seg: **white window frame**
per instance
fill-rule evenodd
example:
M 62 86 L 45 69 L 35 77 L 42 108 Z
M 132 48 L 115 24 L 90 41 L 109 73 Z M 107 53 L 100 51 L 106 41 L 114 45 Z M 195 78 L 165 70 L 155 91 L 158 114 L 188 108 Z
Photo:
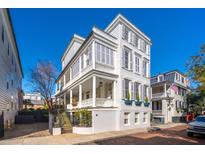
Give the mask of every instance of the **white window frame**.
M 134 117 L 134 121 L 135 125 L 136 125 L 140 124 L 140 112 L 135 112 Z M 137 118 L 137 123 L 136 121 Z
M 134 69 L 134 72 L 138 74 L 140 74 L 140 58 L 135 52 L 134 58 L 135 56 L 134 61 L 134 65 L 135 63 L 134 67 L 135 65 Z
M 146 124 L 148 123 L 148 114 L 149 113 L 145 112 L 143 114 L 143 123 Z
M 124 116 L 123 121 L 124 125 L 126 126 L 130 125 L 130 112 L 124 112 Z M 127 123 L 125 123 L 125 120 L 127 120 Z

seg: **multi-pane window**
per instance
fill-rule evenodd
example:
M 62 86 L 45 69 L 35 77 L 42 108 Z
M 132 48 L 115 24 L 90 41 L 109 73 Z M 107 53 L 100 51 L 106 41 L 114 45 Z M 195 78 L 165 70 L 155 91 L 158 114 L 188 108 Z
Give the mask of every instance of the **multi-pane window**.
M 139 87 L 140 87 L 140 84 L 136 82 L 134 83 L 134 99 L 138 99 L 141 96 L 139 95 Z M 138 98 L 137 97 L 138 97 Z
M 148 99 L 149 96 L 148 94 L 149 90 L 148 92 L 149 88 L 148 90 L 149 87 L 145 85 L 144 84 L 143 88 L 144 100 L 147 96 Z
M 143 123 L 147 123 L 148 121 L 148 113 L 144 113 L 143 118 Z
M 160 101 L 153 101 L 152 104 L 152 110 L 162 110 L 162 102 Z
M 144 40 L 140 39 L 139 49 L 143 51 L 144 53 L 146 51 L 146 47 L 145 42 Z
M 99 64 L 100 63 L 113 66 L 114 64 L 114 51 L 111 49 L 101 44 L 97 43 L 96 44 L 96 60 Z
M 184 77 L 182 77 L 182 83 L 184 83 Z
M 79 59 L 73 64 L 72 69 L 72 78 L 76 77 L 78 75 L 79 71 Z
M 139 112 L 135 112 L 135 119 L 134 120 L 135 124 L 139 124 L 139 118 L 140 120 L 139 116 Z
M 81 69 L 83 69 L 92 64 L 92 46 L 90 46 L 92 45 L 88 46 L 86 50 L 81 56 L 81 67 L 80 65 Z
M 132 59 L 131 50 L 128 48 L 124 47 L 122 51 L 122 67 L 128 69 L 132 69 Z
M 148 63 L 145 59 L 143 62 L 143 77 L 148 77 Z
M 140 72 L 140 59 L 136 54 L 135 56 L 135 72 L 138 73 Z
M 126 40 L 127 42 L 129 39 L 129 29 L 125 26 L 123 26 L 122 39 Z
M 129 117 L 130 113 L 129 112 L 125 112 L 124 115 L 124 123 L 125 125 L 129 125 L 130 121 L 129 123 Z
M 150 45 L 148 43 L 146 46 L 146 52 L 149 56 L 150 52 Z
M 121 82 L 123 82 L 122 85 L 123 94 L 123 98 L 128 99 L 129 91 L 129 85 L 130 81 L 131 80 L 125 79 Z

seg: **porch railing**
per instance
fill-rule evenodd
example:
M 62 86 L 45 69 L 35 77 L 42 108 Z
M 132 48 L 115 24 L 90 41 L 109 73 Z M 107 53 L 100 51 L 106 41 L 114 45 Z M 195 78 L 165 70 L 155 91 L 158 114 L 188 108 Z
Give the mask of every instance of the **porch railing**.
M 91 107 L 92 105 L 92 101 L 93 99 L 91 97 L 90 99 L 86 99 L 82 100 L 81 107 Z
M 113 100 L 112 99 L 102 98 L 96 98 L 96 106 L 106 107 L 110 107 L 113 106 Z M 81 107 L 91 107 L 93 102 L 93 99 L 92 98 L 88 99 L 82 100 Z
M 113 100 L 112 99 L 102 98 L 96 98 L 96 106 L 110 107 L 113 106 Z
M 152 110 L 152 114 L 155 115 L 162 115 L 162 110 Z
M 152 94 L 152 98 L 157 98 L 166 96 L 163 94 L 165 93 L 155 93 L 157 94 Z

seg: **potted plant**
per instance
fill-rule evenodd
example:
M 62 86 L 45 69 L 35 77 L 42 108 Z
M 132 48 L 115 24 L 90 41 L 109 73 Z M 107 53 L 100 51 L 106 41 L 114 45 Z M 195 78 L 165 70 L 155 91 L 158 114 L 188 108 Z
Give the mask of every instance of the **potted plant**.
M 144 104 L 145 107 L 149 107 L 150 104 L 149 101 L 148 97 L 145 97 Z
M 60 120 L 61 120 L 58 114 L 55 118 L 55 120 L 53 124 L 52 133 L 53 136 L 57 135 L 61 135 L 61 129 L 60 122 L 61 124 Z
M 127 98 L 128 99 L 124 100 L 126 105 L 132 105 L 132 101 L 130 100 L 131 96 L 130 97 L 130 92 L 128 92 L 127 94 Z
M 140 98 L 138 94 L 137 93 L 136 98 L 135 105 L 137 106 L 141 106 L 142 102 L 141 103 Z

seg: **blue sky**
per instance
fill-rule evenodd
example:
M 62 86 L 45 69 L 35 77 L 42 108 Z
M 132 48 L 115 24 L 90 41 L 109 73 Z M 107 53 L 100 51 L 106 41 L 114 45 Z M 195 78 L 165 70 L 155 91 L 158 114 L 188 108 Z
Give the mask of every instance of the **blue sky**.
M 118 13 L 120 13 L 133 23 L 143 32 L 151 38 L 153 43 L 151 50 L 151 74 L 155 75 L 159 73 L 175 69 L 179 69 L 182 73 L 186 71 L 185 65 L 191 55 L 196 54 L 202 44 L 205 43 L 205 9 L 10 9 L 11 16 L 22 62 L 24 74 L 23 86 L 24 90 L 28 91 L 27 82 L 29 73 L 29 69 L 35 66 L 38 60 L 51 60 L 60 72 L 61 68 L 61 57 L 67 46 L 71 37 L 75 33 L 85 37 L 89 34 L 93 26 L 97 26 L 98 28 L 103 29 L 109 24 Z

